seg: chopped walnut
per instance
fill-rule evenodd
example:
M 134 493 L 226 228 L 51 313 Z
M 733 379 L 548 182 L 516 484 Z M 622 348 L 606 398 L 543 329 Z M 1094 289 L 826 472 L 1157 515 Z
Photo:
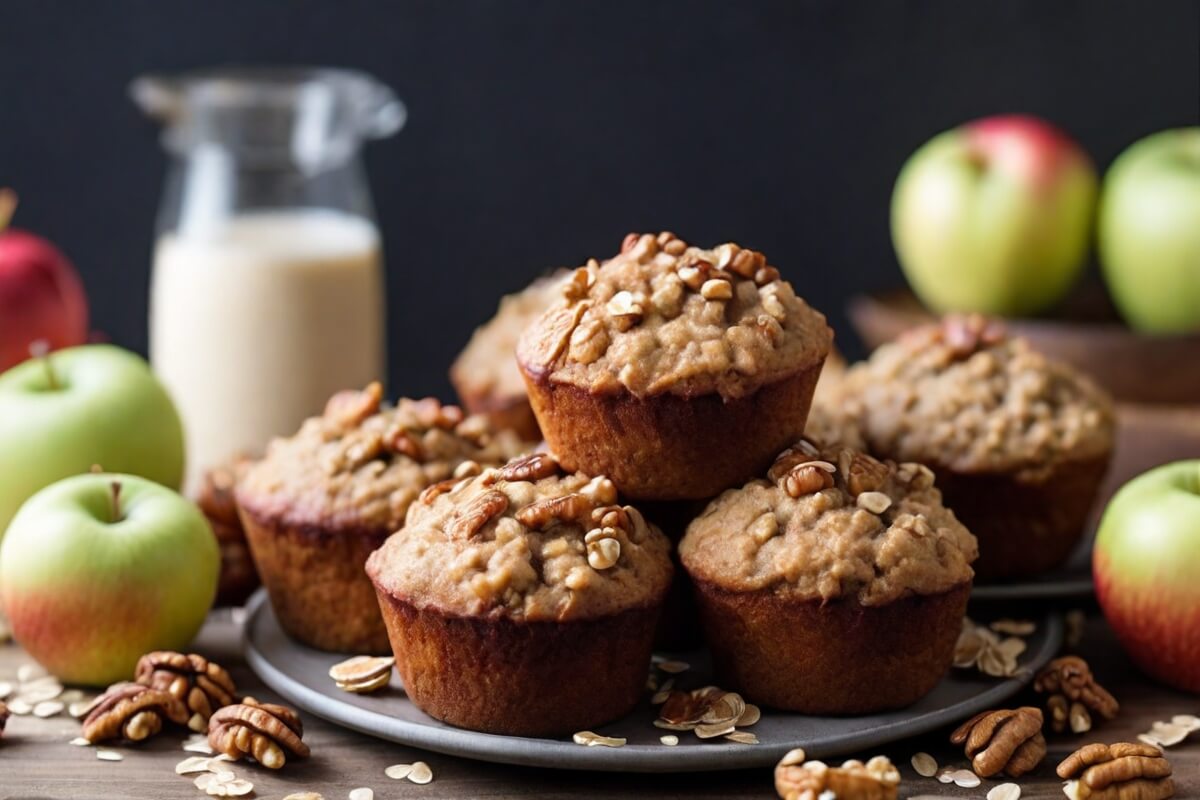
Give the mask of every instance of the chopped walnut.
M 848 449 L 844 449 L 839 452 L 838 461 L 839 469 L 850 493 L 856 497 L 865 492 L 880 491 L 886 484 L 892 470 L 884 463 L 864 453 Z
M 965 745 L 966 755 L 971 758 L 974 771 L 981 777 L 990 777 L 1001 772 L 1015 778 L 1031 771 L 1044 759 L 1047 751 L 1046 742 L 1042 733 L 1043 715 L 1039 709 L 1032 707 L 1022 707 L 1017 709 L 988 711 L 977 715 L 965 722 L 951 734 L 950 741 L 957 745 Z
M 546 453 L 532 453 L 514 459 L 498 469 L 493 475 L 495 480 L 532 482 L 556 475 L 561 470 L 557 461 L 552 455 Z
M 1135 743 L 1117 743 L 1109 745 L 1097 743 L 1082 747 L 1058 765 L 1057 774 L 1067 782 L 1063 792 L 1072 800 L 1163 800 L 1174 796 L 1175 786 L 1171 778 L 1172 770 L 1162 751 L 1154 746 Z
M 503 492 L 492 490 L 478 496 L 456 511 L 454 517 L 446 524 L 446 531 L 451 537 L 465 539 L 474 536 L 493 518 L 501 514 L 507 509 L 509 502 L 508 497 Z
M 831 472 L 823 468 L 816 463 L 805 463 L 795 467 L 783 476 L 779 483 L 780 487 L 790 496 L 795 498 L 821 491 L 834 486 L 834 479 Z
M 518 510 L 515 515 L 516 519 L 528 528 L 539 530 L 543 530 L 559 522 L 575 521 L 585 524 L 589 521 L 594 506 L 589 499 L 577 492 L 566 495 L 538 500 Z
M 1034 690 L 1048 695 L 1047 702 L 1051 726 L 1054 731 L 1060 733 L 1070 728 L 1076 733 L 1082 733 L 1091 728 L 1091 713 L 1099 714 L 1103 719 L 1113 719 L 1119 710 L 1119 703 L 1110 693 L 1097 683 L 1086 661 L 1076 656 L 1065 656 L 1053 660 L 1039 672 L 1035 679 Z
M 236 761 L 245 756 L 251 756 L 262 765 L 271 769 L 278 769 L 285 765 L 288 755 L 306 759 L 310 754 L 309 747 L 302 742 L 303 727 L 299 716 L 292 710 L 282 705 L 263 703 L 248 697 L 238 704 L 230 705 L 219 710 L 211 717 L 208 730 L 209 746 Z
M 383 388 L 379 382 L 372 382 L 363 390 L 346 390 L 338 392 L 329 399 L 324 410 L 324 418 L 345 428 L 353 428 L 379 410 L 383 396 Z
M 941 337 L 956 358 L 965 359 L 980 349 L 997 344 L 1005 338 L 1006 333 L 1003 325 L 997 321 L 988 319 L 978 314 L 970 315 L 949 315 L 942 322 Z
M 839 767 L 832 767 L 820 761 L 813 760 L 797 763 L 786 757 L 775 767 L 775 783 L 778 794 L 784 800 L 817 800 L 830 794 L 838 800 L 897 800 L 900 774 L 894 765 L 885 756 L 876 756 L 864 764 L 857 760 L 846 761 Z
M 234 702 L 237 692 L 233 679 L 223 667 L 197 654 L 186 654 L 169 651 L 154 651 L 141 657 L 137 663 L 135 673 L 137 683 L 167 692 L 185 705 L 190 713 L 188 726 L 199 733 L 207 730 L 208 720 L 216 710 Z
M 82 737 L 93 743 L 122 738 L 132 741 L 141 741 L 161 731 L 164 719 L 180 725 L 187 724 L 189 712 L 182 702 L 167 691 L 148 687 L 137 683 L 119 683 L 109 687 L 94 703 L 82 723 Z

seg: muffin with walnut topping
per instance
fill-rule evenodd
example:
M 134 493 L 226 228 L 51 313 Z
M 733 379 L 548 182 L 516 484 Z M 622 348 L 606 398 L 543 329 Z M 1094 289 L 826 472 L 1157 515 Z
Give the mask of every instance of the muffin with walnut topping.
M 802 434 L 816 382 L 833 339 L 824 317 L 807 305 L 760 253 L 729 243 L 707 251 L 665 234 L 629 234 L 619 254 L 602 264 L 593 259 L 563 286 L 561 299 L 524 331 L 518 344 L 517 356 L 540 427 L 552 450 L 568 469 L 609 475 L 627 497 L 656 500 L 705 499 L 764 470 L 777 452 Z
M 408 508 L 427 487 L 478 473 L 482 466 L 499 464 L 531 447 L 510 431 L 494 432 L 483 417 L 465 417 L 456 406 L 444 406 L 431 398 L 416 401 L 402 398 L 394 407 L 383 408 L 381 385 L 372 383 L 365 391 L 345 391 L 331 398 L 322 416 L 309 419 L 292 438 L 273 440 L 265 457 L 248 470 L 236 487 L 236 502 L 254 560 L 281 626 L 299 642 L 327 651 L 386 653 L 388 641 L 373 590 L 363 570 L 367 555 L 402 525 Z
M 367 559 L 367 572 L 375 586 L 408 698 L 429 715 L 459 727 L 512 735 L 555 735 L 602 725 L 631 711 L 643 692 L 657 618 L 672 575 L 668 540 L 633 507 L 618 505 L 616 488 L 608 478 L 565 473 L 549 454 L 534 454 L 450 486 L 430 488 L 412 508 L 405 526 Z
M 464 407 L 471 413 L 486 415 L 496 428 L 512 428 L 525 438 L 535 440 L 540 438 L 540 432 L 528 399 L 526 388 L 516 362 L 515 351 L 518 338 L 526 326 L 539 316 L 561 296 L 561 286 L 570 274 L 567 270 L 559 270 L 553 274 L 538 279 L 521 291 L 502 298 L 494 316 L 474 331 L 468 343 L 450 367 L 450 379 Z
M 942 503 L 931 472 L 920 464 L 883 462 L 849 448 L 822 450 L 806 439 L 779 455 L 766 477 L 720 495 L 689 527 L 680 545 L 681 561 L 696 585 L 703 626 L 721 679 L 756 702 L 788 710 L 816 714 L 858 714 L 907 706 L 929 692 L 949 669 L 972 581 L 977 541 Z
M 1025 339 L 1009 337 L 1001 325 L 978 316 L 952 316 L 937 324 L 916 329 L 876 351 L 869 360 L 851 369 L 839 388 L 841 412 L 851 418 L 872 453 L 897 460 L 918 461 L 932 467 L 947 504 L 980 540 L 980 558 L 977 570 L 981 579 L 1006 578 L 1040 573 L 1064 563 L 1081 538 L 1088 516 L 1110 461 L 1115 435 L 1115 419 L 1111 399 L 1086 376 L 1033 350 Z

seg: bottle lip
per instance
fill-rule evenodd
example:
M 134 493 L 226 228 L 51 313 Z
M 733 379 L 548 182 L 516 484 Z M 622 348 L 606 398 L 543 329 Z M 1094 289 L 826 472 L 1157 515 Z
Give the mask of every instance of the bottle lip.
M 305 106 L 325 108 L 338 107 L 347 115 L 350 129 L 358 139 L 377 139 L 393 135 L 403 127 L 407 115 L 405 106 L 388 86 L 365 72 L 346 68 L 311 66 L 222 66 L 169 75 L 143 75 L 130 82 L 130 97 L 147 115 L 164 123 L 168 127 L 167 144 L 172 149 L 186 144 L 191 137 L 170 134 L 170 129 L 186 127 L 190 122 L 205 115 L 249 113 L 269 111 L 305 113 Z

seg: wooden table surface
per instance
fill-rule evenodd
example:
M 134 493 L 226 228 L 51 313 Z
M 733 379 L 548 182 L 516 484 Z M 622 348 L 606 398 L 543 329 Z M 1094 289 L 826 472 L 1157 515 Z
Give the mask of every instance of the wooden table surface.
M 343 730 L 305 713 L 305 740 L 313 749 L 310 760 L 290 762 L 278 773 L 250 764 L 234 765 L 238 776 L 254 782 L 256 798 L 279 798 L 296 791 L 317 791 L 327 799 L 344 798 L 356 787 L 372 787 L 376 798 L 570 798 L 585 794 L 593 797 L 698 798 L 774 798 L 771 770 L 658 775 L 587 773 L 501 766 L 419 751 Z M 173 766 L 189 754 L 181 751 L 182 732 L 163 733 L 143 745 L 119 748 L 126 758 L 120 762 L 100 762 L 92 749 L 68 744 L 79 732 L 78 723 L 65 714 L 49 719 L 13 716 L 0 743 L 0 798 L 205 798 L 188 777 L 175 775 Z M 1050 755 L 1035 774 L 1020 779 L 1024 798 L 1062 798 L 1061 782 L 1054 776 L 1054 765 L 1085 741 L 1129 741 L 1156 721 L 1182 713 L 1200 714 L 1200 698 L 1158 687 L 1136 673 L 1100 619 L 1092 617 L 1079 652 L 1089 660 L 1099 680 L 1117 696 L 1123 707 L 1117 719 L 1102 725 L 1086 737 L 1050 736 Z M 918 777 L 908 763 L 913 753 L 923 750 L 933 754 L 942 765 L 966 764 L 962 754 L 946 742 L 947 730 L 898 744 L 884 750 L 903 770 L 900 798 L 927 795 L 983 798 L 993 781 L 972 790 Z M 226 617 L 211 620 L 194 648 L 231 668 L 241 690 L 262 699 L 274 698 L 240 660 L 237 628 Z M 1200 738 L 1200 734 L 1169 750 L 1181 798 L 1200 798 Z M 434 782 L 423 786 L 387 779 L 385 766 L 425 760 L 433 768 Z M 28 658 L 16 644 L 0 645 L 0 680 L 11 680 Z

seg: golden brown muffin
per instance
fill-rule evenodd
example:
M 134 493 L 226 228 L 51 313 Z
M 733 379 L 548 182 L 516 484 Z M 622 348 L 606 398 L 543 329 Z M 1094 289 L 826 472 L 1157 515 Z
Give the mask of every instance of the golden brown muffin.
M 475 330 L 466 346 L 450 367 L 450 379 L 464 407 L 469 413 L 486 415 L 496 429 L 511 428 L 523 438 L 536 442 L 541 436 L 515 356 L 517 340 L 524 329 L 554 303 L 561 295 L 561 286 L 570 274 L 567 270 L 559 270 L 551 275 L 540 278 L 521 291 L 503 297 L 494 316 Z
M 402 398 L 395 407 L 381 408 L 382 388 L 374 383 L 365 390 L 341 392 L 330 400 L 323 415 L 307 420 L 294 437 L 272 441 L 265 458 L 253 466 L 239 483 L 235 497 L 257 567 L 282 627 L 298 641 L 323 650 L 360 653 L 387 653 L 388 641 L 372 587 L 363 570 L 367 556 L 403 524 L 407 510 L 425 488 L 443 481 L 478 473 L 483 465 L 496 465 L 531 447 L 510 431 L 494 432 L 483 417 L 465 418 L 456 406 L 443 406 L 432 398 L 416 401 Z
M 946 503 L 980 540 L 980 559 L 976 569 L 981 580 L 1038 574 L 1064 563 L 1079 541 L 1114 448 L 1115 420 L 1111 399 L 1084 375 L 1033 350 L 1026 340 L 1008 337 L 1001 324 L 978 317 L 955 317 L 912 331 L 876 351 L 869 360 L 852 368 L 840 388 L 842 410 L 860 431 L 870 451 L 878 456 L 924 463 L 935 472 Z
M 238 513 L 234 495 L 236 483 L 253 462 L 248 457 L 237 457 L 229 463 L 205 472 L 195 502 L 211 524 L 220 552 L 221 565 L 215 606 L 241 605 L 260 583 Z
M 457 726 L 494 733 L 531 736 L 569 733 L 610 722 L 631 710 L 643 693 L 657 618 L 671 578 L 668 540 L 633 507 L 617 505 L 617 490 L 608 478 L 563 473 L 552 456 L 536 453 L 450 486 L 429 490 L 411 510 L 405 527 L 368 558 L 367 572 L 374 583 L 408 698 L 429 715 Z
M 851 449 L 820 450 L 806 439 L 781 454 L 764 479 L 721 494 L 689 528 L 679 548 L 682 562 L 696 584 L 703 625 L 720 678 L 757 703 L 811 714 L 857 714 L 907 706 L 931 690 L 949 668 L 971 585 L 976 540 L 942 503 L 930 471 L 920 465 L 882 462 Z
M 815 384 L 832 343 L 832 333 L 821 314 L 810 308 L 760 253 L 729 243 L 705 251 L 666 234 L 629 234 L 619 254 L 602 264 L 593 258 L 564 285 L 562 298 L 524 331 L 516 350 L 533 409 L 550 448 L 568 469 L 609 475 L 627 497 L 655 500 L 704 499 L 763 471 L 775 453 L 802 434 Z

